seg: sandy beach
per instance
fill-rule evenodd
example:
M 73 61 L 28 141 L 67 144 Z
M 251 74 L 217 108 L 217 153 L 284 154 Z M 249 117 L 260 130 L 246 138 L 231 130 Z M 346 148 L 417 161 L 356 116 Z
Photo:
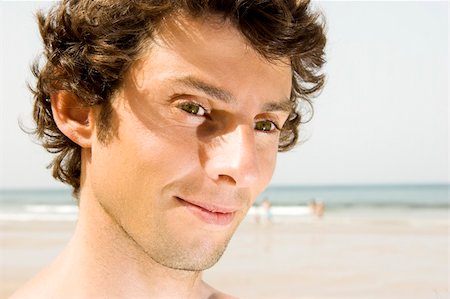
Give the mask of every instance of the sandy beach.
M 321 220 L 311 216 L 275 218 L 273 222 L 256 223 L 252 217 L 245 220 L 230 243 L 226 252 L 218 264 L 204 273 L 204 279 L 212 285 L 224 291 L 242 298 L 357 299 L 442 299 L 449 298 L 449 221 L 447 212 L 441 212 L 390 213 L 384 211 L 365 213 L 355 211 L 351 213 L 338 213 L 327 215 Z M 71 236 L 75 223 L 70 221 L 0 222 L 0 258 L 1 280 L 0 297 L 5 298 L 57 255 Z

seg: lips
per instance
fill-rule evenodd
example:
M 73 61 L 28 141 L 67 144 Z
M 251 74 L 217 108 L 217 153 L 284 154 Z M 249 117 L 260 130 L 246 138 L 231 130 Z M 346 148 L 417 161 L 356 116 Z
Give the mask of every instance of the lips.
M 221 206 L 209 203 L 190 200 L 183 199 L 179 197 L 176 197 L 185 208 L 195 216 L 202 221 L 208 224 L 218 225 L 225 226 L 231 223 L 235 215 L 235 213 L 238 209 L 237 208 Z

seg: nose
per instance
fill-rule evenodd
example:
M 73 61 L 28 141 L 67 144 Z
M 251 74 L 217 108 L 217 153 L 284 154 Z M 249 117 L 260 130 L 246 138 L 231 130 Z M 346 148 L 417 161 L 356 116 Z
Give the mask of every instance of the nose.
M 257 153 L 255 143 L 255 137 L 253 129 L 243 125 L 238 125 L 235 129 L 222 135 L 216 136 L 205 146 L 205 154 L 204 167 L 205 171 L 210 178 L 217 182 L 232 184 L 238 187 L 250 187 L 254 185 L 258 179 L 259 171 L 257 161 Z

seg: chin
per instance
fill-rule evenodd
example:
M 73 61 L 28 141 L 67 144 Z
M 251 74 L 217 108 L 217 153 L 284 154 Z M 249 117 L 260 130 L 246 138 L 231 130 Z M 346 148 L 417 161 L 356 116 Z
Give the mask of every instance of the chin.
M 224 242 L 214 244 L 210 242 L 201 244 L 197 244 L 194 246 L 180 246 L 176 244 L 176 248 L 166 251 L 162 254 L 152 257 L 155 261 L 164 266 L 173 269 L 188 271 L 203 271 L 210 268 L 218 262 L 226 249 L 231 237 Z
M 188 227 L 192 229 L 187 231 L 185 229 L 183 234 L 179 227 L 175 228 L 167 229 L 165 234 L 158 234 L 155 239 L 159 241 L 147 244 L 146 252 L 154 261 L 168 268 L 189 271 L 202 271 L 211 267 L 217 263 L 226 249 L 231 238 L 240 222 L 236 221 L 226 230 L 222 231 L 210 231 L 207 227 L 202 229 L 193 225 Z

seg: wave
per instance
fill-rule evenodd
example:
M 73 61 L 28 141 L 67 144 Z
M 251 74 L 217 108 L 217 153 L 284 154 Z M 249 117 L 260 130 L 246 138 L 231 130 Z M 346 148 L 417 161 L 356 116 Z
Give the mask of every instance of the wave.
M 4 209 L 0 213 L 0 221 L 16 221 L 20 222 L 35 221 L 75 221 L 78 216 L 78 207 L 75 205 L 24 205 L 22 206 L 18 205 L 10 206 Z
M 65 221 L 71 222 L 76 221 L 78 217 L 78 215 L 56 214 L 35 214 L 15 213 L 12 213 L 8 214 L 0 214 L 0 221 L 11 222 L 18 222 L 41 221 L 56 221 L 61 222 L 59 221 L 67 222 Z
M 34 213 L 38 214 L 43 213 L 47 213 L 68 214 L 74 214 L 78 213 L 78 207 L 73 205 L 25 205 L 24 207 L 24 211 L 30 213 Z

